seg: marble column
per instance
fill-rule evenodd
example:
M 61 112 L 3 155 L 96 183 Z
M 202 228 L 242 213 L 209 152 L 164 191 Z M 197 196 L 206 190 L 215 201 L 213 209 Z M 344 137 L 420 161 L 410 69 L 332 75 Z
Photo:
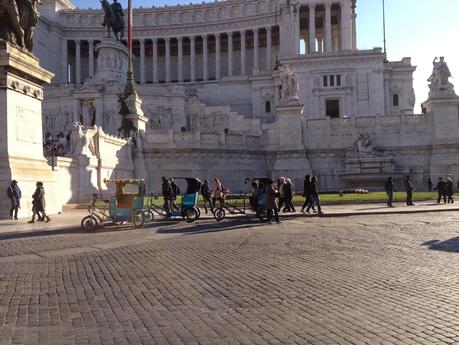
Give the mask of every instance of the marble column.
M 218 33 L 216 34 L 215 35 L 215 60 L 216 76 L 216 80 L 219 80 L 221 77 L 221 69 L 220 62 L 221 64 L 220 57 L 220 34 Z
M 171 70 L 170 51 L 170 38 L 168 37 L 166 38 L 165 39 L 165 81 L 168 83 L 172 82 L 171 81 Z
M 153 83 L 157 83 L 159 82 L 158 71 L 158 53 L 157 38 L 153 38 L 152 40 L 153 46 L 153 54 L 152 58 L 153 68 Z
M 178 43 L 178 82 L 183 82 L 183 41 L 182 37 L 178 37 L 177 39 Z
M 332 52 L 332 33 L 331 12 L 331 3 L 326 3 L 325 6 L 325 52 L 328 53 Z
M 207 35 L 203 35 L 202 37 L 203 43 L 203 67 L 202 65 L 203 71 L 203 80 L 208 80 L 208 37 Z
M 254 59 L 253 64 L 253 68 L 256 73 L 257 73 L 259 68 L 258 61 L 259 61 L 258 46 L 259 39 L 258 38 L 258 28 L 253 30 L 254 42 L 254 50 L 253 57 Z
M 67 83 L 69 82 L 68 77 L 68 42 L 64 37 L 62 40 L 62 58 L 63 56 L 62 63 L 62 72 L 61 70 L 62 75 L 61 82 L 63 83 Z
M 195 58 L 195 38 L 196 37 L 192 36 L 190 38 L 190 78 L 192 82 L 196 80 Z
M 89 75 L 91 78 L 94 74 L 94 41 L 92 40 L 88 40 L 88 51 L 89 69 Z
M 77 84 L 81 84 L 81 41 L 79 40 L 75 40 L 75 51 L 76 57 L 75 76 L 75 83 Z
M 140 44 L 140 77 L 139 79 L 141 84 L 145 84 L 146 83 L 145 68 L 145 42 L 144 38 L 139 40 Z
M 233 74 L 233 37 L 232 32 L 228 32 L 227 34 L 228 46 L 228 76 L 232 76 Z
M 266 30 L 267 39 L 266 40 L 266 68 L 267 70 L 271 70 L 272 66 L 272 31 L 271 27 L 267 27 Z
M 241 73 L 239 74 L 244 75 L 246 74 L 246 35 L 245 31 L 241 31 L 240 34 L 240 63 L 241 67 L 240 69 Z
M 341 5 L 341 26 L 340 24 L 341 32 L 341 50 L 344 50 L 351 49 L 351 45 L 352 43 L 350 41 L 351 37 L 350 18 L 351 20 L 350 5 L 350 1 L 349 4 L 342 2 Z
M 316 33 L 315 24 L 315 11 L 316 5 L 314 4 L 310 4 L 309 7 L 309 52 L 312 53 L 316 52 Z

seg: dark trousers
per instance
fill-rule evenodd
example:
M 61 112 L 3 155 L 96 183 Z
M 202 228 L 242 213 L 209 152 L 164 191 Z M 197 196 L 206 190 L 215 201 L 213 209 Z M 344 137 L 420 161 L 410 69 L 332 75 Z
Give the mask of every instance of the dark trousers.
M 412 191 L 407 191 L 406 202 L 407 205 L 413 205 L 412 196 Z
M 448 201 L 446 202 L 450 203 L 454 203 L 453 195 L 448 195 Z
M 314 205 L 317 205 L 319 214 L 323 213 L 322 212 L 321 209 L 320 200 L 318 195 L 311 195 L 309 199 L 309 203 L 306 210 L 308 213 L 311 207 L 312 208 L 314 209 Z
M 271 209 L 267 209 L 267 220 L 270 221 L 272 220 L 273 216 L 273 214 L 276 221 L 276 222 L 280 222 L 279 221 L 278 211 L 276 207 L 275 207 Z
M 11 204 L 10 213 L 10 217 L 13 217 L 14 214 L 14 218 L 17 219 L 18 214 L 19 204 L 17 203 L 13 203 Z
M 285 198 L 283 197 L 279 197 L 278 209 L 279 213 L 281 209 L 285 202 Z
M 387 204 L 388 207 L 392 207 L 393 205 L 392 206 L 393 200 L 393 191 L 387 191 L 386 193 L 388 197 Z
M 303 211 L 310 203 L 310 195 L 305 195 L 305 200 L 302 207 L 301 211 Z M 312 209 L 315 210 L 314 206 L 312 206 Z
M 204 208 L 206 215 L 208 212 L 207 204 L 209 205 L 211 213 L 212 211 L 213 213 L 213 205 L 212 201 L 210 197 L 204 197 Z
M 291 198 L 285 198 L 285 206 L 283 210 L 285 212 L 296 212 L 296 211 L 293 204 L 293 199 Z
M 445 203 L 447 202 L 446 197 L 447 196 L 443 193 L 438 193 L 437 203 L 441 203 L 440 202 L 443 197 L 444 204 Z

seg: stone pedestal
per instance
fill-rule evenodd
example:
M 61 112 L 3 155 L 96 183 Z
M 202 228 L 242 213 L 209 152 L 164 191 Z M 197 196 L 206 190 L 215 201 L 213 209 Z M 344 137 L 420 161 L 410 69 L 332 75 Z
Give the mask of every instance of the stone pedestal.
M 32 55 L 16 48 L 0 39 L 0 192 L 4 193 L 0 201 L 0 218 L 5 218 L 9 216 L 8 212 L 10 207 L 9 200 L 5 197 L 9 182 L 13 179 L 17 180 L 22 191 L 20 217 L 30 217 L 32 208 L 31 199 L 37 181 L 43 181 L 46 195 L 46 209 L 49 214 L 54 214 L 60 212 L 62 208 L 55 174 L 43 156 L 42 111 L 41 104 L 43 97 L 42 85 L 50 82 L 53 74 L 40 67 L 38 59 Z
M 437 98 L 432 98 L 421 104 L 428 114 L 432 114 L 434 125 L 434 137 L 436 141 L 441 140 L 444 142 L 453 140 L 454 141 L 459 141 L 459 96 L 449 96 L 451 97 Z
M 104 37 L 100 43 L 96 45 L 95 50 L 98 54 L 97 61 L 97 70 L 95 75 L 86 82 L 89 84 L 103 84 L 109 82 L 116 82 L 123 86 L 126 82 L 126 79 L 128 67 L 128 48 L 114 38 Z

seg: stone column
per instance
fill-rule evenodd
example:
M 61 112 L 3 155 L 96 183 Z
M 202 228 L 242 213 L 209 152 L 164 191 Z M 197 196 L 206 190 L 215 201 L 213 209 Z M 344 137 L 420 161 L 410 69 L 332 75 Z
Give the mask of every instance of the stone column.
M 240 61 L 241 67 L 240 69 L 241 73 L 239 74 L 244 75 L 246 74 L 246 51 L 246 44 L 245 39 L 246 41 L 246 36 L 245 31 L 241 31 L 240 34 L 240 55 Z
M 203 71 L 203 80 L 208 80 L 208 39 L 207 35 L 202 35 L 203 45 L 203 67 L 202 65 Z
M 171 74 L 170 48 L 170 38 L 168 37 L 166 38 L 165 39 L 165 80 L 168 84 L 169 83 L 171 82 Z
M 144 38 L 139 40 L 140 44 L 140 82 L 141 84 L 145 84 L 146 80 L 145 71 L 145 42 Z
M 228 76 L 232 76 L 233 74 L 233 39 L 232 32 L 228 32 L 227 34 L 228 44 Z
M 341 2 L 341 26 L 340 24 L 341 32 L 341 50 L 344 50 L 351 49 L 351 43 L 350 41 L 351 37 L 350 19 L 351 21 L 350 5 L 350 1 L 349 4 L 345 3 L 346 2 Z
M 267 39 L 266 40 L 267 44 L 266 42 L 266 68 L 267 70 L 271 70 L 272 66 L 272 34 L 271 36 L 272 31 L 271 27 L 267 27 L 266 30 Z
M 332 33 L 331 12 L 331 3 L 326 3 L 325 6 L 325 52 L 328 53 L 332 52 Z
M 258 48 L 258 28 L 253 30 L 254 40 L 254 51 L 253 55 L 254 59 L 253 64 L 253 68 L 255 73 L 258 73 L 259 66 L 258 63 L 259 59 Z
M 62 44 L 62 58 L 63 56 L 62 63 L 62 72 L 61 70 L 62 76 L 61 81 L 64 83 L 68 83 L 68 41 L 64 38 L 63 37 Z
M 315 4 L 311 4 L 310 6 L 309 4 L 309 52 L 312 53 L 316 52 L 316 40 L 315 19 L 315 10 L 316 6 Z
M 88 40 L 88 44 L 89 46 L 88 50 L 89 68 L 89 75 L 91 78 L 94 74 L 94 44 L 93 40 Z
M 75 83 L 77 84 L 81 84 L 81 41 L 79 40 L 75 40 L 75 51 L 76 57 L 75 76 Z
M 153 65 L 153 83 L 158 83 L 159 80 L 158 75 L 158 53 L 157 42 L 157 38 L 153 38 L 155 39 L 152 39 L 153 47 L 153 57 L 152 61 Z
M 183 41 L 182 37 L 178 37 L 177 39 L 178 43 L 178 82 L 183 82 Z
M 196 37 L 192 36 L 190 38 L 190 78 L 192 82 L 196 80 L 195 60 L 195 38 Z
M 220 57 L 220 34 L 218 33 L 216 34 L 215 35 L 215 57 L 216 79 L 217 80 L 221 78 L 221 74 Z

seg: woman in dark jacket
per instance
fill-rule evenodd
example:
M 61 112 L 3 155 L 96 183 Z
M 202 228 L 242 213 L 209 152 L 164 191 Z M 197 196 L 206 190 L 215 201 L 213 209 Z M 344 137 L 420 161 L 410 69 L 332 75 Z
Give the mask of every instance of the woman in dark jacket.
M 36 190 L 32 196 L 33 200 L 32 202 L 33 206 L 32 210 L 33 212 L 32 218 L 30 222 L 28 223 L 33 223 L 35 222 L 35 218 L 38 214 L 40 218 L 45 219 L 45 223 L 50 221 L 50 217 L 46 215 L 45 208 L 46 205 L 45 200 L 45 193 L 42 182 L 37 182 L 36 185 Z
M 317 181 L 317 176 L 316 178 L 315 176 L 311 178 L 310 189 L 310 197 L 309 204 L 306 210 L 309 214 L 309 209 L 315 205 L 317 205 L 318 209 L 318 213 L 319 215 L 323 215 L 321 208 L 318 190 Z

